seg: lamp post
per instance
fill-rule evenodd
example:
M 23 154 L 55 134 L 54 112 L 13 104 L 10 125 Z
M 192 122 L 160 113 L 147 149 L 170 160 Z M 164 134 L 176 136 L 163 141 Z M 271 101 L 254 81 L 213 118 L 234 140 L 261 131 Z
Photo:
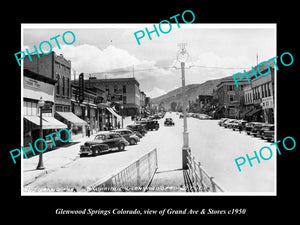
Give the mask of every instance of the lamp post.
M 43 138 L 42 120 L 42 108 L 44 107 L 45 103 L 43 99 L 42 100 L 42 96 L 38 102 L 38 105 L 40 113 L 40 121 L 39 134 L 39 138 Z M 45 169 L 43 162 L 43 152 L 39 152 L 39 159 L 38 164 L 36 168 L 37 170 L 41 170 Z M 39 149 L 43 149 L 43 144 L 40 140 L 39 145 Z
M 189 146 L 189 142 L 187 128 L 187 114 L 186 110 L 187 106 L 187 102 L 185 92 L 185 64 L 189 58 L 189 56 L 185 48 L 185 46 L 188 44 L 184 43 L 179 44 L 181 50 L 177 55 L 177 61 L 180 62 L 181 67 L 182 79 L 182 101 L 183 123 L 183 127 L 184 129 L 183 134 L 183 138 L 182 157 L 182 169 L 188 169 L 188 154 L 189 154 L 191 150 Z

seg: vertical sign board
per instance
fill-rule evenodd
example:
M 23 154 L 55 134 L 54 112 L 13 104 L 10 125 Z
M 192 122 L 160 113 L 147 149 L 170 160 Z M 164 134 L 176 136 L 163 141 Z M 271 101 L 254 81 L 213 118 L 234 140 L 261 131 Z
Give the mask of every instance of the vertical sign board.
M 78 99 L 80 103 L 83 102 L 84 98 L 84 75 L 82 72 L 79 76 L 79 88 Z

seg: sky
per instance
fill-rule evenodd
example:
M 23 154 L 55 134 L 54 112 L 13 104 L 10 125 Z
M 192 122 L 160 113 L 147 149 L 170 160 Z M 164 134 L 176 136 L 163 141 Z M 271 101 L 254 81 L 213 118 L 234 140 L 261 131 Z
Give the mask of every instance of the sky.
M 267 60 L 276 56 L 276 25 L 270 24 L 180 24 L 180 28 L 172 23 L 171 32 L 164 34 L 158 30 L 160 37 L 155 32 L 151 34 L 152 41 L 148 38 L 145 28 L 147 27 L 149 31 L 153 30 L 153 24 L 22 24 L 22 51 L 28 48 L 29 52 L 34 51 L 34 45 L 38 47 L 41 42 L 49 41 L 57 54 L 62 54 L 66 59 L 71 60 L 72 69 L 72 79 L 81 72 L 85 73 L 85 78 L 92 76 L 99 78 L 135 77 L 140 84 L 140 89 L 145 92 L 148 97 L 157 97 L 181 86 L 181 71 L 176 60 L 179 49 L 178 43 L 187 43 L 186 49 L 189 55 L 188 67 L 186 71 L 186 84 L 202 83 L 208 80 L 221 78 L 248 69 L 257 64 L 257 54 L 258 56 L 258 63 Z M 72 31 L 76 38 L 74 44 L 68 45 L 63 42 L 62 35 L 67 31 Z M 135 38 L 134 33 L 141 30 L 145 32 L 145 37 L 140 39 L 140 46 Z M 64 36 L 67 42 L 72 42 L 72 37 L 69 33 Z M 42 44 L 42 49 L 46 53 L 50 47 L 46 44 Z M 50 38 L 60 35 L 57 39 L 60 45 L 60 50 L 55 41 Z M 166 25 L 161 29 L 165 31 L 170 28 Z

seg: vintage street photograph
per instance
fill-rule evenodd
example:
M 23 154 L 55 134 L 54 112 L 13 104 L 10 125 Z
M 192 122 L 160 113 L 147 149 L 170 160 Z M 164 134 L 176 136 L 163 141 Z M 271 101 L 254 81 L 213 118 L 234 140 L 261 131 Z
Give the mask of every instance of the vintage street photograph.
M 276 195 L 277 179 L 276 148 L 272 143 L 276 142 L 276 104 L 277 94 L 275 61 L 280 68 L 280 58 L 269 60 L 284 53 L 277 52 L 276 27 L 275 23 L 219 24 L 180 23 L 180 27 L 171 20 L 171 24 L 125 24 L 21 24 L 21 51 L 16 57 L 16 66 L 21 65 L 21 141 L 22 145 L 21 164 L 21 195 L 114 195 L 213 195 L 217 196 L 236 195 Z M 232 75 L 239 73 L 245 76 L 241 79 L 237 82 Z

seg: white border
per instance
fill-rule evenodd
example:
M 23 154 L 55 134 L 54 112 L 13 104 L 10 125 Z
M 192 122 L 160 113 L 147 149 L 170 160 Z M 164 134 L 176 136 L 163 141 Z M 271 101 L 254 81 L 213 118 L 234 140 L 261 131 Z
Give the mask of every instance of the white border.
M 275 192 L 205 192 L 159 192 L 88 192 L 24 192 L 23 187 L 23 157 L 21 157 L 21 196 L 277 196 L 277 154 L 275 154 Z M 113 23 L 97 24 L 73 23 L 67 24 L 63 23 L 51 24 L 46 23 L 42 24 L 26 23 L 21 24 L 21 48 L 23 48 L 23 30 L 26 29 L 86 29 L 121 28 L 127 29 L 140 28 L 150 24 L 147 23 L 141 24 L 117 24 Z M 200 23 L 184 24 L 180 23 L 180 28 L 197 29 L 242 29 L 275 29 L 275 40 L 276 44 L 275 49 L 277 56 L 277 23 L 268 23 L 258 24 L 253 23 L 235 24 L 231 23 L 223 24 L 198 24 Z M 274 105 L 275 133 L 275 141 L 277 141 L 277 70 L 274 69 L 275 75 Z M 23 79 L 23 60 L 21 63 L 21 143 L 23 143 Z

